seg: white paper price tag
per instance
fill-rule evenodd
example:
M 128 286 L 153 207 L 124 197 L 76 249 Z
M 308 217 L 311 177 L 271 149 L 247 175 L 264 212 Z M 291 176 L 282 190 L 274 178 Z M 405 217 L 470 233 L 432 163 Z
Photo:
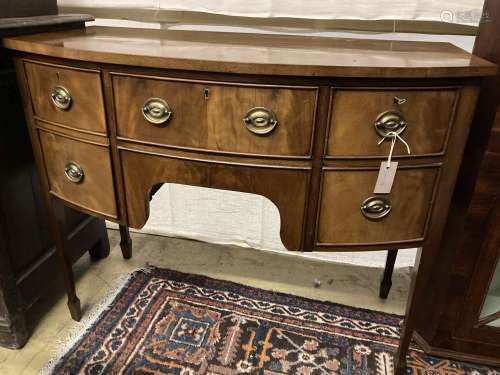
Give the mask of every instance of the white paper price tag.
M 374 190 L 374 194 L 390 194 L 395 177 L 398 165 L 398 162 L 393 162 L 395 161 L 389 162 L 386 161 L 381 163 L 377 180 Z

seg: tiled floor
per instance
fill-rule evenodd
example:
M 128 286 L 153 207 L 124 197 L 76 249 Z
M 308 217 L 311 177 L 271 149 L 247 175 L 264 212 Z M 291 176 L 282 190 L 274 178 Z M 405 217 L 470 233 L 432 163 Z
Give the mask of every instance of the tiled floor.
M 119 247 L 119 234 L 111 229 L 109 233 L 112 254 L 106 259 L 95 262 L 91 262 L 88 256 L 83 257 L 75 266 L 78 294 L 80 298 L 85 318 L 96 304 L 105 297 L 117 282 L 132 271 L 149 263 L 154 265 L 190 273 L 200 274 L 241 283 L 270 290 L 275 290 L 307 297 L 402 314 L 404 309 L 410 278 L 408 269 L 396 269 L 393 279 L 393 287 L 387 300 L 381 300 L 378 296 L 378 288 L 382 270 L 304 259 L 291 254 L 282 254 L 250 249 L 208 244 L 194 241 L 137 234 L 133 234 L 134 257 L 128 261 L 122 259 Z M 32 336 L 27 345 L 21 350 L 0 349 L 0 375 L 27 375 L 36 374 L 54 354 L 60 344 L 67 336 L 69 331 L 78 326 L 70 317 L 66 307 L 66 299 L 62 288 L 54 286 L 54 293 L 34 306 L 35 319 L 32 323 Z M 315 281 L 321 281 L 321 287 L 315 287 Z

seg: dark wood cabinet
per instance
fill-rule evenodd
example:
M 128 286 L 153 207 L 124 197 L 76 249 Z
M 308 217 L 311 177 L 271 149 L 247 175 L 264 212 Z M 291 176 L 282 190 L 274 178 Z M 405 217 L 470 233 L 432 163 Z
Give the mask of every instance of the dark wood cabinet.
M 433 354 L 468 361 L 473 361 L 486 364 L 500 365 L 500 173 L 500 75 L 484 81 L 472 127 L 480 129 L 471 136 L 465 149 L 466 157 L 461 165 L 459 181 L 453 196 L 456 208 L 453 214 L 454 219 L 449 221 L 444 237 L 439 260 L 435 262 L 428 288 L 428 294 L 418 323 L 416 338 L 426 351 Z M 494 62 L 500 63 L 500 3 L 496 0 L 486 0 L 485 11 L 474 50 L 475 54 Z
M 29 17 L 43 15 L 53 15 L 57 14 L 57 0 L 25 0 L 21 1 L 17 0 L 0 0 L 0 18 Z
M 431 294 L 427 301 L 429 312 L 424 314 L 417 330 L 416 340 L 431 354 L 487 364 L 500 365 L 500 183 L 500 118 L 499 113 L 491 135 L 488 149 L 482 162 L 479 175 L 461 232 L 455 232 L 455 240 L 447 242 L 447 246 L 442 248 L 442 259 L 445 263 L 438 265 L 434 268 L 434 283 L 436 292 Z

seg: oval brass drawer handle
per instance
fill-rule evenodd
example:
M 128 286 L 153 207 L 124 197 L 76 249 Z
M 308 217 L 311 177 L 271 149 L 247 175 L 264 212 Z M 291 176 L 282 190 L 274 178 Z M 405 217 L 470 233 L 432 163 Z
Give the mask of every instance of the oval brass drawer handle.
M 379 196 L 372 196 L 363 201 L 361 205 L 361 211 L 363 215 L 367 218 L 371 220 L 378 220 L 383 218 L 389 214 L 391 210 L 391 203 L 387 197 Z
M 255 107 L 248 111 L 243 119 L 244 124 L 249 131 L 257 135 L 265 135 L 270 134 L 274 130 L 278 123 L 277 117 L 274 112 L 270 110 L 263 107 Z
M 81 183 L 84 177 L 84 172 L 82 167 L 75 162 L 68 162 L 64 168 L 64 172 L 66 176 L 70 181 L 74 183 Z
M 391 134 L 399 134 L 403 133 L 407 126 L 407 123 L 405 119 L 403 114 L 399 111 L 394 110 L 390 110 L 379 114 L 376 119 L 374 124 L 376 132 L 382 137 L 386 138 Z
M 62 111 L 65 111 L 69 109 L 72 103 L 72 99 L 70 93 L 68 89 L 62 86 L 56 86 L 52 88 L 51 95 L 51 99 L 56 108 Z
M 172 110 L 167 102 L 160 98 L 154 97 L 147 100 L 142 107 L 142 111 L 143 115 L 147 121 L 155 125 L 160 125 L 166 123 L 170 118 L 172 114 Z

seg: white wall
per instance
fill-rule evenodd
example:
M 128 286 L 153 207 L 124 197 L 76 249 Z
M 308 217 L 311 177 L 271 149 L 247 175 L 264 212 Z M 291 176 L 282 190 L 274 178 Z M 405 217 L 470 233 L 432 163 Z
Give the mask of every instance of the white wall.
M 484 0 L 348 0 L 256 0 L 252 1 L 232 0 L 58 0 L 58 6 L 63 7 L 71 7 L 118 8 L 139 9 L 159 11 L 165 10 L 174 11 L 191 11 L 227 15 L 264 18 L 275 17 L 282 17 L 316 19 L 363 19 L 368 20 L 395 19 L 437 21 L 455 22 L 463 24 L 476 25 L 481 14 Z

